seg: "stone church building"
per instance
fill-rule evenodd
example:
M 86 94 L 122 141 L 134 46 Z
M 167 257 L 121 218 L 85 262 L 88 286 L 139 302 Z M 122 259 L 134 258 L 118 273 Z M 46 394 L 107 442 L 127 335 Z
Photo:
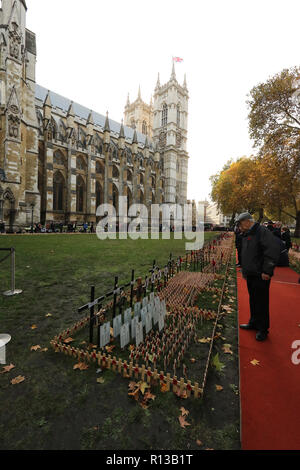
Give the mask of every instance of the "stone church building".
M 4 220 L 7 230 L 16 230 L 20 227 L 30 226 L 33 213 L 34 222 L 45 224 L 50 222 L 69 223 L 96 222 L 96 209 L 102 202 L 111 203 L 118 209 L 118 195 L 127 196 L 129 205 L 140 202 L 149 206 L 153 203 L 186 203 L 187 193 L 188 157 L 187 151 L 188 93 L 186 79 L 182 85 L 177 82 L 174 66 L 169 81 L 161 86 L 159 76 L 150 105 L 143 101 L 139 90 L 137 99 L 131 103 L 128 97 L 124 113 L 124 122 L 119 123 L 109 119 L 108 113 L 104 116 L 54 92 L 48 90 L 36 83 L 35 73 L 37 56 L 35 34 L 26 28 L 27 7 L 25 0 L 2 0 L 0 12 L 0 221 Z

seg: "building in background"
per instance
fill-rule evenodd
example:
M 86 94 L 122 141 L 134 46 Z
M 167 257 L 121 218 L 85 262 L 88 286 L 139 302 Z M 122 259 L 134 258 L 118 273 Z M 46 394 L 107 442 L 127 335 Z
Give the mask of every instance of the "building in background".
M 148 105 L 142 101 L 140 89 L 136 102 L 130 104 L 129 97 L 124 112 L 125 124 L 110 120 L 108 115 L 99 114 L 54 92 L 36 84 L 36 35 L 26 28 L 27 7 L 25 0 L 3 0 L 0 14 L 0 220 L 4 220 L 7 227 L 13 230 L 30 224 L 32 219 L 43 224 L 52 222 L 69 223 L 96 222 L 96 208 L 102 203 L 112 203 L 118 211 L 118 196 L 127 196 L 129 206 L 133 203 L 144 203 L 148 208 L 153 203 L 185 203 L 187 195 L 188 159 L 187 151 L 188 95 L 186 78 L 181 86 L 176 79 L 174 63 L 170 80 L 162 86 L 158 78 L 152 102 Z
M 224 215 L 218 210 L 217 203 L 207 203 L 206 209 L 206 213 L 205 222 L 220 226 L 225 226 L 225 227 L 229 226 L 230 218 L 230 217 Z
M 187 142 L 188 116 L 188 102 L 189 98 L 186 79 L 186 75 L 182 86 L 178 82 L 176 76 L 174 63 L 173 61 L 172 73 L 169 81 L 161 86 L 159 75 L 154 92 L 154 102 L 152 97 L 149 105 L 144 102 L 141 97 L 141 90 L 139 87 L 138 98 L 131 104 L 128 96 L 125 108 L 124 116 L 125 124 L 148 136 L 160 153 L 163 164 L 163 169 L 165 180 L 165 202 L 174 203 L 185 204 L 187 200 L 188 163 Z

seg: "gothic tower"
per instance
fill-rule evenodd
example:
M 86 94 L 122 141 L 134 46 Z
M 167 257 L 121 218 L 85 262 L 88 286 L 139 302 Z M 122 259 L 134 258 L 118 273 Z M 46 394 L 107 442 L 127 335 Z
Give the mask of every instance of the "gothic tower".
M 164 173 L 166 178 L 165 189 L 165 202 L 182 204 L 186 203 L 187 199 L 188 154 L 186 149 L 187 139 L 188 113 L 188 100 L 189 98 L 185 76 L 183 86 L 178 83 L 175 72 L 174 62 L 170 79 L 166 84 L 161 85 L 159 75 L 154 94 L 154 107 L 153 140 L 157 144 L 164 163 Z
M 15 224 L 21 224 L 25 225 L 30 223 L 32 210 L 36 221 L 40 219 L 40 197 L 38 189 L 38 125 L 35 106 L 35 77 L 36 55 L 36 41 L 34 33 L 26 29 L 26 16 L 27 8 L 25 0 L 2 0 L 0 12 L 0 144 L 0 167 L 2 175 L 0 179 L 0 219 L 4 219 L 12 229 Z
M 149 105 L 142 100 L 140 87 L 139 86 L 138 96 L 136 100 L 131 104 L 128 96 L 124 114 L 124 124 L 129 127 L 136 129 L 136 131 L 146 135 L 151 139 L 153 137 L 152 133 L 153 123 L 153 108 L 152 97 Z

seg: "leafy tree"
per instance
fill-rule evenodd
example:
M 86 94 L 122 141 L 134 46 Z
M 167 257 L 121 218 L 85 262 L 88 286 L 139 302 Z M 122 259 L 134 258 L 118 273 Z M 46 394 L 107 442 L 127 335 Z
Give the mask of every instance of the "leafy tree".
M 248 105 L 250 109 L 249 116 L 249 124 L 250 136 L 254 139 L 255 146 L 259 148 L 259 154 L 266 179 L 265 183 L 267 188 L 266 195 L 266 204 L 270 209 L 276 205 L 278 211 L 286 214 L 296 220 L 296 227 L 295 236 L 300 236 L 300 98 L 300 69 L 295 67 L 290 69 L 286 69 L 265 82 L 258 85 L 251 90 Z
M 259 160 L 254 157 L 242 157 L 235 162 L 231 162 L 230 165 L 226 165 L 220 173 L 211 177 L 212 187 L 211 197 L 217 204 L 219 209 L 225 214 L 231 213 L 233 218 L 236 213 L 240 213 L 247 210 L 251 213 L 258 212 L 261 220 L 264 214 L 265 198 L 265 186 L 264 181 L 263 168 Z

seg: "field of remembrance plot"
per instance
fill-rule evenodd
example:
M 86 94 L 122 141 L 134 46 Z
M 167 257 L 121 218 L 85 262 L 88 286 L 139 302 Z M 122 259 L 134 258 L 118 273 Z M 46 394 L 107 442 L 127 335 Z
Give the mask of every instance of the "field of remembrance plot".
M 11 333 L 12 339 L 7 352 L 8 370 L 0 369 L 0 397 L 4 412 L 0 416 L 1 449 L 155 449 L 239 448 L 238 421 L 239 411 L 237 389 L 238 385 L 235 307 L 227 313 L 225 325 L 219 324 L 213 349 L 214 358 L 217 350 L 222 364 L 222 372 L 212 364 L 209 368 L 205 400 L 190 398 L 187 402 L 185 392 L 180 396 L 180 388 L 167 380 L 174 377 L 174 356 L 164 370 L 164 359 L 162 355 L 155 361 L 158 374 L 163 370 L 165 381 L 147 376 L 146 357 L 137 358 L 138 368 L 145 366 L 145 375 L 132 376 L 122 367 L 119 374 L 120 362 L 130 364 L 130 356 L 136 349 L 136 343 L 130 332 L 130 343 L 121 350 L 120 336 L 110 335 L 110 344 L 98 349 L 98 324 L 93 324 L 93 347 L 89 346 L 90 326 L 90 310 L 78 314 L 78 307 L 90 301 L 90 286 L 95 284 L 95 297 L 112 290 L 117 275 L 120 286 L 130 282 L 132 269 L 136 279 L 148 277 L 148 287 L 146 295 L 136 284 L 131 316 L 134 317 L 134 305 L 140 302 L 142 311 L 144 297 L 148 297 L 147 312 L 150 302 L 153 260 L 164 269 L 172 252 L 174 276 L 164 286 L 164 272 L 154 290 L 154 297 L 165 303 L 164 329 L 159 332 L 160 344 L 151 345 L 161 347 L 162 334 L 174 333 L 173 319 L 176 309 L 162 293 L 171 294 L 171 287 L 176 292 L 183 276 L 208 270 L 208 263 L 219 277 L 220 272 L 215 259 L 207 254 L 197 259 L 189 253 L 185 260 L 184 240 L 110 241 L 100 242 L 94 235 L 32 236 L 0 237 L 1 247 L 16 247 L 16 287 L 24 290 L 22 296 L 1 299 L 0 318 L 1 332 Z M 215 320 L 205 320 L 201 316 L 181 363 L 176 365 L 177 379 L 191 380 L 192 385 L 198 381 L 199 389 Z M 78 348 L 86 354 L 103 352 L 106 357 L 116 358 L 116 370 L 94 360 L 57 353 L 49 345 L 49 341 L 61 332 L 65 332 L 85 317 L 88 322 L 73 335 L 72 330 L 64 339 L 71 337 L 75 340 L 61 345 Z M 181 291 L 175 302 L 193 301 L 200 311 L 217 312 L 219 291 L 194 291 L 192 284 Z M 5 291 L 9 288 L 9 263 L 5 262 L 0 271 L 0 283 Z M 130 287 L 127 291 L 127 304 L 116 304 L 115 317 L 130 307 Z M 222 337 L 231 343 L 232 354 L 223 354 Z M 159 323 L 154 325 L 153 318 L 148 345 L 159 330 Z M 148 367 L 154 372 L 154 356 L 158 349 L 148 354 Z M 182 423 L 182 403 L 188 412 L 188 427 Z M 113 304 L 106 319 L 113 329 Z M 217 278 L 205 288 L 222 285 L 222 279 Z M 147 348 L 145 325 L 143 328 L 143 342 L 139 345 Z M 207 240 L 216 238 L 217 233 L 205 233 Z M 191 312 L 192 302 L 185 310 Z M 178 257 L 183 257 L 177 269 Z M 114 302 L 112 296 L 107 303 Z M 169 384 L 170 392 L 166 393 Z
M 195 369 L 189 365 L 197 361 L 188 355 L 190 343 L 211 343 L 214 334 L 212 326 L 207 325 L 208 321 L 217 319 L 218 312 L 203 310 L 194 305 L 196 297 L 202 290 L 223 293 L 221 289 L 211 287 L 213 281 L 225 279 L 225 276 L 218 275 L 216 271 L 227 270 L 227 266 L 232 253 L 232 237 L 225 234 L 219 236 L 212 243 L 207 243 L 202 250 L 186 254 L 185 258 L 179 257 L 175 260 L 170 256 L 169 263 L 162 270 L 153 263 L 150 283 L 147 275 L 144 281 L 133 278 L 130 284 L 130 298 L 126 293 L 125 286 L 120 286 L 115 282 L 114 290 L 105 296 L 95 299 L 93 290 L 91 302 L 86 306 L 91 311 L 89 315 L 55 337 L 51 343 L 56 352 L 62 352 L 79 360 L 75 367 L 86 369 L 86 362 L 96 362 L 98 366 L 122 373 L 124 377 L 141 377 L 142 382 L 160 381 L 161 387 L 170 390 L 170 384 L 179 396 L 188 397 L 192 394 L 197 398 L 203 392 L 197 380 L 205 380 L 204 372 L 209 358 L 203 347 Z M 77 333 L 82 330 L 89 324 L 89 344 Z M 114 299 L 95 313 L 95 307 L 112 294 Z M 194 269 L 197 265 L 201 273 L 180 271 L 186 265 Z M 210 341 L 199 338 L 210 329 Z M 196 380 L 193 384 L 188 376 L 190 367 Z M 93 344 L 94 330 L 97 330 L 97 343 Z M 126 302 L 130 301 L 130 307 L 121 312 Z M 143 300 L 139 301 L 143 293 Z M 149 287 L 151 291 L 148 297 Z M 119 307 L 119 313 L 115 312 Z

